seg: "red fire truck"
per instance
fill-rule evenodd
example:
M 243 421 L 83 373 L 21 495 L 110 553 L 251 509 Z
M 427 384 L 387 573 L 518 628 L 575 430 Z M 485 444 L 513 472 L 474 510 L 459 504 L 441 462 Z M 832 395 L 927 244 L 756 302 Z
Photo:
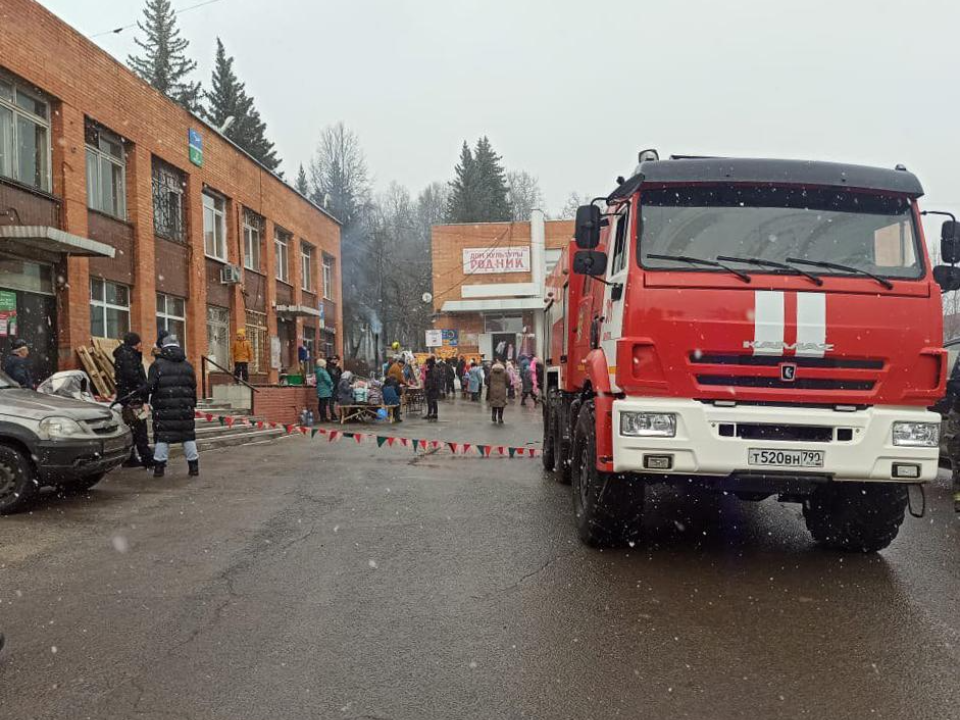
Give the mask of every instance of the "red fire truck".
M 941 290 L 960 288 L 960 268 L 930 266 L 916 202 L 923 192 L 918 179 L 904 168 L 886 169 L 823 162 L 681 157 L 659 160 L 655 151 L 643 151 L 636 172 L 606 197 L 578 209 L 575 236 L 548 280 L 543 462 L 572 485 L 576 523 L 583 542 L 601 547 L 639 541 L 646 485 L 661 482 L 730 492 L 745 500 L 777 499 L 802 503 L 806 524 L 814 539 L 826 547 L 867 552 L 883 549 L 896 537 L 907 507 L 909 485 L 930 481 L 937 474 L 940 416 L 928 410 L 942 395 L 947 371 L 942 341 Z M 942 254 L 947 263 L 960 261 L 960 225 L 949 220 L 943 225 Z

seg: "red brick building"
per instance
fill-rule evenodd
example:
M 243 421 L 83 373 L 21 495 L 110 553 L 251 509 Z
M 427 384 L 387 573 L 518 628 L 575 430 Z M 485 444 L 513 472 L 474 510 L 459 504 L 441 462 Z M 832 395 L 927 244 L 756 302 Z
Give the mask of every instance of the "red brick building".
M 529 222 L 504 222 L 440 225 L 432 227 L 432 242 L 434 329 L 446 331 L 450 339 L 456 339 L 456 348 L 449 346 L 446 338 L 438 354 L 482 355 L 491 359 L 494 355 L 515 359 L 520 352 L 532 353 L 541 351 L 537 344 L 543 336 L 544 280 L 573 236 L 574 222 L 566 220 L 546 221 L 541 211 L 534 211 Z
M 4 0 L 0 28 L 0 351 L 18 336 L 31 342 L 39 375 L 77 366 L 75 347 L 89 344 L 92 336 L 120 338 L 129 328 L 151 342 L 160 326 L 177 332 L 195 365 L 203 354 L 229 368 L 229 342 L 237 329 L 245 327 L 258 355 L 250 368 L 256 381 L 276 382 L 279 369 L 295 365 L 300 343 L 328 355 L 341 350 L 340 224 L 197 117 L 164 97 L 101 49 L 32 0 Z

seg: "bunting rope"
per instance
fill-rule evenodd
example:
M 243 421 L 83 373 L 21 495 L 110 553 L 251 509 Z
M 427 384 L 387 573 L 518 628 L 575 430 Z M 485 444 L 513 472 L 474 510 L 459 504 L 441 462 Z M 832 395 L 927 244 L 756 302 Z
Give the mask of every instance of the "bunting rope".
M 318 435 L 326 438 L 328 442 L 339 442 L 343 440 L 353 440 L 358 446 L 366 442 L 375 442 L 378 449 L 397 446 L 412 449 L 413 453 L 448 450 L 451 454 L 457 456 L 478 455 L 485 458 L 493 457 L 518 458 L 533 458 L 539 455 L 538 448 L 420 439 L 371 433 L 329 429 L 251 419 L 245 416 L 222 416 L 195 410 L 195 418 L 212 422 L 217 421 L 222 426 L 232 427 L 236 425 L 259 429 L 284 429 L 289 436 L 297 434 L 314 440 Z

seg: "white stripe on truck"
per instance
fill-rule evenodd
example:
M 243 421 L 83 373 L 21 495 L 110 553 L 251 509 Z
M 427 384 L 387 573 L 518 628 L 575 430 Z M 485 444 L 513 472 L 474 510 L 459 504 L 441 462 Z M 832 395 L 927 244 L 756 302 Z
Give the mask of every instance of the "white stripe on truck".
M 756 291 L 755 294 L 753 355 L 781 355 L 783 350 L 785 324 L 784 293 L 776 291 Z
M 826 295 L 822 293 L 797 293 L 797 348 L 796 355 L 808 357 L 823 357 L 826 349 Z

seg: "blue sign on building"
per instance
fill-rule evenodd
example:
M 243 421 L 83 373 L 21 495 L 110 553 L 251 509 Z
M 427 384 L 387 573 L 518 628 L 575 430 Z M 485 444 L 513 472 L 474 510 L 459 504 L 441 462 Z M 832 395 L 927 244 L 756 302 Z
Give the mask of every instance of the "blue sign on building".
M 202 137 L 199 132 L 191 128 L 188 131 L 188 138 L 189 158 L 192 163 L 202 168 L 203 160 Z

